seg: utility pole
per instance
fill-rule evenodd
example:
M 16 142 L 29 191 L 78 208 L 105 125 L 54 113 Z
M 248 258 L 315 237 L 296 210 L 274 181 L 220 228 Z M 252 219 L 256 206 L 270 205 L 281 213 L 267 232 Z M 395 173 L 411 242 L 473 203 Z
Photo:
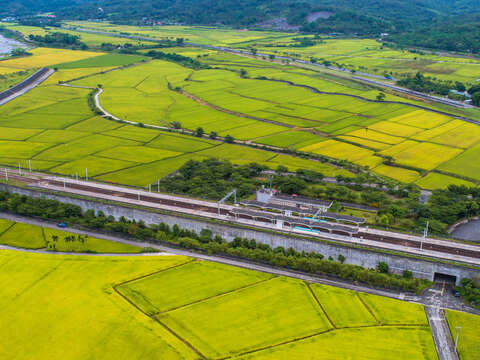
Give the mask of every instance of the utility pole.
M 30 159 L 29 161 L 29 172 L 31 173 L 32 172 L 31 161 Z
M 18 165 L 19 171 L 19 175 L 22 176 L 21 167 L 20 162 Z
M 5 168 L 5 174 L 6 180 L 8 183 L 8 168 Z
M 86 177 L 86 181 L 88 181 L 88 168 L 86 168 L 85 171 Z
M 157 183 L 158 187 L 158 193 L 160 193 L 160 180 L 159 178 Z
M 458 326 L 454 328 L 456 329 L 456 335 L 455 348 L 455 352 L 457 352 L 457 348 L 458 344 L 459 334 L 461 330 L 461 328 L 462 327 Z

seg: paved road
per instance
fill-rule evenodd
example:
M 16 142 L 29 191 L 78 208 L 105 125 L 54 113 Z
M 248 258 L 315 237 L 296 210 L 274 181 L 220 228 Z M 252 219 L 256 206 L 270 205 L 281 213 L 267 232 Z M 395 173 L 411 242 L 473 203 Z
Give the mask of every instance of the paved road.
M 458 360 L 459 358 L 457 353 L 456 353 L 452 337 L 447 321 L 446 322 L 444 311 L 440 307 L 432 306 L 425 306 L 426 312 L 429 323 L 432 330 L 433 337 L 436 345 L 439 360 Z
M 55 72 L 54 70 L 49 70 L 47 73 L 26 86 L 12 94 L 7 97 L 0 100 L 0 106 L 5 104 L 26 93 L 38 86 Z M 37 74 L 39 72 L 37 72 L 17 85 L 21 84 L 23 82 L 28 82 L 29 79 Z M 43 70 L 38 70 L 41 71 Z

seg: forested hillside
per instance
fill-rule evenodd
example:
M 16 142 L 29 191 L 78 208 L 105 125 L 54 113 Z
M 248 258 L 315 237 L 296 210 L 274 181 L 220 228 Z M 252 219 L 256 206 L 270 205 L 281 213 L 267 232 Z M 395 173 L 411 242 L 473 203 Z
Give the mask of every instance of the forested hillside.
M 60 18 L 73 19 L 103 19 L 119 23 L 138 24 L 169 23 L 263 27 L 273 26 L 285 30 L 291 28 L 309 33 L 329 34 L 333 33 L 362 36 L 377 36 L 382 33 L 390 33 L 390 40 L 404 46 L 417 46 L 467 52 L 478 52 L 480 47 L 479 25 L 480 7 L 480 0 L 241 0 L 77 0 L 69 1 L 65 0 L 7 0 L 6 6 L 0 10 L 0 14 L 29 14 L 40 11 L 54 11 Z

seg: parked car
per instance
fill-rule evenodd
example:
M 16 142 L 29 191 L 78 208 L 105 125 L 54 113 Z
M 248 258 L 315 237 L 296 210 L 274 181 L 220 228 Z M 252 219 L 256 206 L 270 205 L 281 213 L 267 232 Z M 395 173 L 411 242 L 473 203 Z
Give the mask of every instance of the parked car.
M 65 222 L 60 222 L 62 223 L 58 223 L 57 226 L 57 227 L 61 228 L 65 228 L 67 227 L 67 223 Z

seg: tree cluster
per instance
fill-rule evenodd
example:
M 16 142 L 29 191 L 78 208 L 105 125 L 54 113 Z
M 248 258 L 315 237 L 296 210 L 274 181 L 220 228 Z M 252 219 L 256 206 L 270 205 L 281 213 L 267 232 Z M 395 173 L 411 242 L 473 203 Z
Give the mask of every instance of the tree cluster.
M 174 62 L 179 64 L 185 67 L 191 68 L 197 70 L 210 68 L 210 66 L 203 63 L 195 59 L 185 56 L 174 53 L 166 53 L 159 51 L 151 50 L 144 55 L 156 59 L 164 60 Z
M 262 182 L 257 178 L 266 167 L 253 163 L 245 165 L 236 166 L 226 160 L 219 160 L 214 158 L 201 161 L 190 160 L 181 167 L 176 175 L 164 179 L 161 183 L 162 190 L 174 193 L 219 200 L 233 189 L 237 189 L 237 198 L 241 199 L 253 194 Z
M 443 95 L 448 95 L 451 89 L 465 89 L 465 86 L 459 82 L 454 84 L 450 81 L 444 81 L 425 76 L 422 73 L 418 72 L 413 76 L 409 75 L 403 79 L 397 80 L 397 85 L 416 91 L 427 93 L 433 93 Z
M 35 41 L 43 46 L 52 47 L 69 48 L 76 49 L 80 49 L 84 50 L 88 48 L 86 44 L 80 41 L 80 36 L 72 35 L 67 33 L 56 32 L 52 33 L 49 33 L 45 35 L 37 35 L 31 34 L 28 36 L 31 41 Z
M 460 282 L 461 286 L 458 288 L 460 294 L 465 301 L 478 309 L 480 306 L 480 284 L 478 280 L 464 278 Z

